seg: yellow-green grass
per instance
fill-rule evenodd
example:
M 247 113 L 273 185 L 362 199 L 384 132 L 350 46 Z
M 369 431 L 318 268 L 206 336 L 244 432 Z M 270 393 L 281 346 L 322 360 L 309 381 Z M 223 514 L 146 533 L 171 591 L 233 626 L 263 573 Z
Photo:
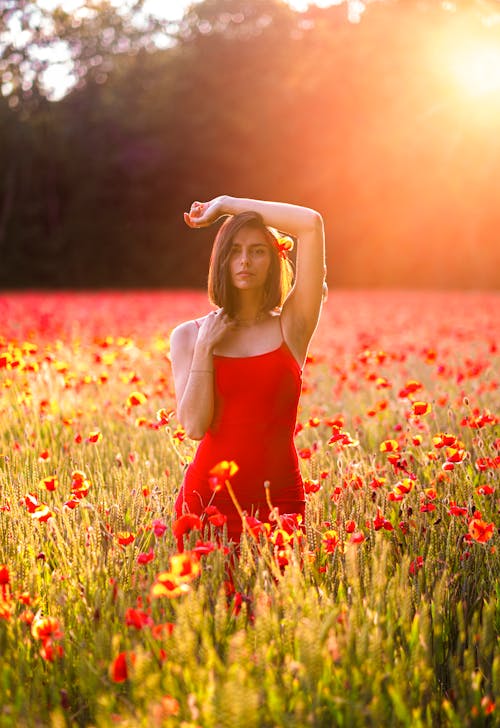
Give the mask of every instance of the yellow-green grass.
M 498 365 L 495 296 L 341 293 L 330 296 L 307 364 L 296 439 L 304 477 L 322 487 L 307 496 L 306 537 L 279 548 L 270 541 L 244 536 L 238 555 L 218 548 L 200 558 L 201 571 L 178 597 L 151 598 L 151 587 L 177 550 L 171 530 L 173 502 L 195 444 L 178 436 L 175 415 L 166 427 L 157 427 L 156 410 L 175 408 L 168 354 L 168 332 L 180 319 L 203 312 L 201 296 L 141 296 L 140 304 L 131 296 L 84 298 L 81 318 L 74 323 L 75 310 L 82 310 L 82 297 L 30 299 L 26 320 L 19 316 L 0 337 L 0 565 L 0 685 L 0 726 L 175 726 L 211 728 L 265 726 L 494 726 L 500 710 L 498 507 Z M 61 630 L 49 644 L 57 651 L 49 660 L 32 625 L 45 615 L 57 619 Z M 441 432 L 455 436 L 464 458 L 449 470 L 442 467 L 453 454 L 433 440 Z M 70 510 L 72 472 L 83 471 L 90 483 L 87 494 Z M 27 508 L 28 493 L 47 506 L 53 516 L 41 523 Z M 59 326 L 46 330 L 37 319 L 36 301 L 42 302 Z M 379 446 L 388 439 L 400 440 L 394 465 Z M 431 403 L 429 414 L 412 416 L 412 400 Z M 126 678 L 118 683 L 115 659 L 125 652 Z M 126 625 L 129 608 L 147 622 L 142 628 Z M 410 379 L 423 385 L 413 396 L 400 395 Z M 188 553 L 203 536 L 193 531 L 184 537 Z M 55 474 L 58 482 L 53 492 L 39 486 L 42 479 Z M 128 399 L 133 391 L 147 396 L 139 405 Z M 331 435 L 340 431 L 350 438 L 329 444 Z M 136 559 L 152 549 L 155 558 L 143 564 Z M 159 520 L 168 527 L 161 536 L 152 526 Z M 490 527 L 482 538 L 475 524 Z M 14 314 L 22 300 L 12 296 Z

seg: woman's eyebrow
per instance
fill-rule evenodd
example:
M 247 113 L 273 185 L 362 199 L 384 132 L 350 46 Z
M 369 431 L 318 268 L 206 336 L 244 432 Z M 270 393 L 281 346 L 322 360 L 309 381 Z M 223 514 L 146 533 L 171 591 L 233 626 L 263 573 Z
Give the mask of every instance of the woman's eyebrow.
M 266 247 L 266 243 L 264 242 L 260 242 L 262 243 L 252 243 L 247 246 L 247 247 L 251 248 Z M 232 247 L 240 247 L 243 245 L 240 243 L 232 243 Z

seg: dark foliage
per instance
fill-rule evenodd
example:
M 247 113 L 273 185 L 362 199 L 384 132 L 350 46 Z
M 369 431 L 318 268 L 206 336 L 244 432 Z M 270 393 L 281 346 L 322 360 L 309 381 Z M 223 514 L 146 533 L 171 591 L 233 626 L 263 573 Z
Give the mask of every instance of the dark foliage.
M 485 25 L 475 2 L 457 3 L 453 14 L 439 3 L 375 2 L 368 5 L 360 23 L 348 22 L 346 4 L 296 14 L 280 0 L 208 0 L 192 7 L 178 27 L 166 26 L 161 30 L 176 37 L 166 51 L 151 48 L 152 24 L 140 36 L 115 15 L 96 16 L 82 35 L 78 87 L 58 103 L 45 99 L 38 80 L 24 93 L 14 72 L 13 48 L 3 48 L 1 73 L 11 73 L 11 92 L 0 98 L 0 281 L 1 287 L 155 287 L 204 285 L 213 230 L 192 232 L 183 226 L 182 213 L 192 201 L 224 193 L 285 200 L 315 207 L 324 214 L 328 241 L 329 283 L 336 286 L 455 287 L 496 287 L 499 282 L 498 236 L 500 228 L 500 208 L 498 204 L 500 89 L 475 95 L 460 86 L 447 65 L 443 48 L 451 48 L 468 34 L 483 42 L 500 44 L 499 24 Z M 76 46 L 78 33 L 66 17 L 59 17 L 57 33 Z M 116 38 L 133 37 L 132 48 L 103 42 L 114 26 Z

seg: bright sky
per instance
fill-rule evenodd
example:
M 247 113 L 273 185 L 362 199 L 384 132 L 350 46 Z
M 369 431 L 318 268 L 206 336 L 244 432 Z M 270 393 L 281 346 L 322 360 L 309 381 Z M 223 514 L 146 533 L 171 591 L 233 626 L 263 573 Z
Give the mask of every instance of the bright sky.
M 192 0 L 150 0 L 147 4 L 150 10 L 156 13 L 160 16 L 170 19 L 174 19 L 181 18 L 185 10 L 192 2 Z M 301 11 L 305 10 L 310 5 L 314 3 L 306 0 L 287 0 L 288 4 L 295 9 Z M 325 7 L 329 5 L 335 4 L 335 0 L 316 0 L 314 4 L 321 7 Z
M 454 36 L 447 38 L 434 40 L 437 55 L 436 64 L 449 67 L 450 77 L 469 96 L 487 95 L 491 92 L 500 89 L 500 48 L 468 34 Z M 51 89 L 51 99 L 56 100 L 64 96 L 77 80 L 72 73 L 73 64 L 65 43 L 58 43 L 47 49 L 39 49 L 36 56 L 41 60 L 46 60 L 49 64 L 44 74 L 44 83 L 47 89 Z M 147 0 L 145 7 L 146 11 L 165 19 L 173 21 L 180 20 L 188 7 L 201 0 Z M 73 12 L 77 15 L 88 12 L 84 0 L 38 0 L 38 7 L 54 8 L 59 5 L 68 12 Z M 322 7 L 338 4 L 344 0 L 286 0 L 291 7 L 298 11 L 304 11 L 311 5 Z M 351 22 L 359 22 L 365 8 L 365 3 L 360 0 L 346 0 L 346 14 Z M 126 11 L 134 0 L 111 0 L 112 4 Z M 483 19 L 486 24 L 500 23 L 500 13 L 496 13 Z M 10 81 L 5 81 L 0 88 L 1 93 L 8 96 L 12 88 Z M 20 38 L 23 34 L 21 27 L 17 28 L 14 21 L 11 31 Z M 434 43 L 430 37 L 429 44 Z
M 44 82 L 47 88 L 53 89 L 51 96 L 52 100 L 57 100 L 66 94 L 76 80 L 71 72 L 72 64 L 67 50 L 62 43 L 57 51 L 49 50 L 46 57 L 51 62 L 44 74 Z M 200 0 L 146 0 L 145 10 L 161 18 L 174 21 L 180 20 L 188 7 Z M 298 11 L 304 11 L 311 5 L 322 7 L 338 4 L 344 0 L 317 0 L 313 2 L 306 0 L 286 0 L 291 7 Z M 78 11 L 82 6 L 82 0 L 39 0 L 39 6 L 51 8 L 59 5 L 67 11 Z M 350 0 L 348 6 L 350 18 L 354 22 L 358 21 L 360 16 L 364 9 L 363 3 L 359 0 Z M 125 7 L 130 4 L 130 0 L 112 0 L 113 5 L 117 6 L 121 5 Z M 45 55 L 42 50 L 40 58 Z

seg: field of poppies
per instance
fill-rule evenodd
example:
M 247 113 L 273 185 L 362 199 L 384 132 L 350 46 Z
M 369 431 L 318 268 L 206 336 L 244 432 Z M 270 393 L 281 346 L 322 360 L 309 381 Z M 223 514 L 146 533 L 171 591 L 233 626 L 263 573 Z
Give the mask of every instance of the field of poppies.
M 295 514 L 275 514 L 269 524 L 248 517 L 238 552 L 224 540 L 224 514 L 211 507 L 203 517 L 172 518 L 172 507 L 184 469 L 195 451 L 176 419 L 169 355 L 169 333 L 174 325 L 207 310 L 203 292 L 0 294 L 0 726 L 181 726 L 187 728 L 382 726 L 497 726 L 500 690 L 498 529 L 500 448 L 499 387 L 500 297 L 495 293 L 330 292 L 306 367 L 295 439 L 308 495 L 305 529 Z M 214 463 L 214 485 L 230 488 L 232 463 Z M 176 549 L 178 536 L 184 536 L 184 551 Z

